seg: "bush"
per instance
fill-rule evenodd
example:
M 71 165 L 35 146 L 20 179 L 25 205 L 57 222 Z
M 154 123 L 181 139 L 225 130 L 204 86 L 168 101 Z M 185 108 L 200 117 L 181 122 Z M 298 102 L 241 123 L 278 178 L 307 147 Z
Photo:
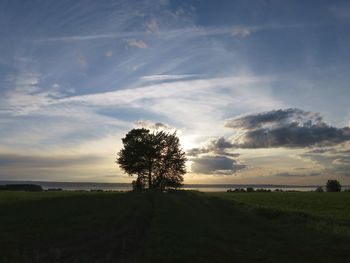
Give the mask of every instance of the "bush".
M 259 188 L 254 191 L 256 192 L 271 192 L 271 189 L 270 189 Z
M 140 191 L 144 189 L 145 185 L 140 178 L 136 178 L 138 179 L 132 181 L 132 185 L 133 191 Z
M 324 187 L 320 186 L 318 187 L 317 187 L 315 191 L 318 192 L 324 192 L 323 188 Z
M 341 186 L 339 182 L 340 181 L 334 180 L 328 180 L 326 186 L 327 193 L 328 192 L 340 192 L 341 190 Z
M 254 188 L 252 187 L 247 187 L 246 190 L 246 192 L 254 192 Z
M 63 191 L 63 189 L 61 188 L 48 188 L 47 191 Z

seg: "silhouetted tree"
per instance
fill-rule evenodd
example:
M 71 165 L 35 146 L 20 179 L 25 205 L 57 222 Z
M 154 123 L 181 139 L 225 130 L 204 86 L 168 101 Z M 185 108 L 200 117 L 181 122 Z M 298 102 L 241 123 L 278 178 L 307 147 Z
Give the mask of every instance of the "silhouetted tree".
M 341 186 L 338 180 L 328 180 L 326 186 L 327 193 L 328 192 L 340 192 L 341 190 Z
M 182 150 L 180 146 L 179 140 L 175 133 L 171 134 L 163 131 L 152 133 L 148 130 L 143 128 L 141 129 L 133 129 L 122 139 L 124 147 L 118 154 L 117 162 L 124 171 L 131 176 L 136 175 L 137 179 L 133 183 L 133 189 L 143 189 L 147 184 L 149 188 L 158 188 L 162 189 L 167 188 L 177 188 L 181 186 L 183 181 L 183 176 L 186 172 L 185 164 L 186 160 L 185 154 Z

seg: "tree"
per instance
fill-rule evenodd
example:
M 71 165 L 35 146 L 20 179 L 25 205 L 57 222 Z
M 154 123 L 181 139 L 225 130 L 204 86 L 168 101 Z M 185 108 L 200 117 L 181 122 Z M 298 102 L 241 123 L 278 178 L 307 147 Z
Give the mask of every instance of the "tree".
M 340 181 L 334 180 L 328 180 L 326 186 L 327 193 L 328 192 L 340 192 L 341 190 L 341 186 L 339 182 Z
M 137 179 L 133 183 L 133 189 L 143 189 L 147 184 L 149 189 L 154 188 L 164 189 L 165 188 L 177 188 L 182 186 L 183 176 L 186 172 L 186 159 L 185 154 L 181 149 L 179 140 L 175 133 L 171 134 L 163 131 L 152 133 L 148 130 L 143 128 L 141 129 L 134 129 L 128 132 L 122 140 L 124 148 L 119 151 L 116 163 L 118 163 L 122 170 L 131 176 L 136 175 Z

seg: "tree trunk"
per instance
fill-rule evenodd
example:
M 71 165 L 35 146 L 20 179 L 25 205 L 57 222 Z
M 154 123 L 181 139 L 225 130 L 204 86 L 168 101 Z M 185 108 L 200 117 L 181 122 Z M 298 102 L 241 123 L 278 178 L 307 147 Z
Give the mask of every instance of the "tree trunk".
M 150 190 L 152 187 L 152 170 L 150 166 L 149 170 L 148 179 L 148 184 Z

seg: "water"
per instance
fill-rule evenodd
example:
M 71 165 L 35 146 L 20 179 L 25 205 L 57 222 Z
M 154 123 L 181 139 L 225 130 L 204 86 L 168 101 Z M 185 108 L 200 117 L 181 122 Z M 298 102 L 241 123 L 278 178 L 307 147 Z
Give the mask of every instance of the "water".
M 0 181 L 0 185 L 7 184 L 34 184 L 41 185 L 44 190 L 51 189 L 58 189 L 74 191 L 79 191 L 84 190 L 88 191 L 93 190 L 116 191 L 127 191 L 132 190 L 131 184 L 129 183 L 106 183 L 84 182 L 58 182 L 36 181 Z
M 44 190 L 55 188 L 59 188 L 65 190 L 77 191 L 82 190 L 88 191 L 92 190 L 115 191 L 128 191 L 132 190 L 131 183 L 106 183 L 84 182 L 58 182 L 36 181 L 0 181 L 0 185 L 9 184 L 36 184 L 42 186 Z M 181 189 L 190 190 L 196 190 L 206 192 L 225 192 L 229 189 L 243 188 L 252 187 L 255 189 L 261 188 L 266 189 L 270 189 L 272 192 L 276 189 L 281 189 L 284 191 L 314 191 L 319 185 L 298 186 L 294 185 L 281 185 L 245 184 L 246 185 L 240 184 L 187 184 Z M 343 186 L 343 189 L 350 189 L 350 186 Z

